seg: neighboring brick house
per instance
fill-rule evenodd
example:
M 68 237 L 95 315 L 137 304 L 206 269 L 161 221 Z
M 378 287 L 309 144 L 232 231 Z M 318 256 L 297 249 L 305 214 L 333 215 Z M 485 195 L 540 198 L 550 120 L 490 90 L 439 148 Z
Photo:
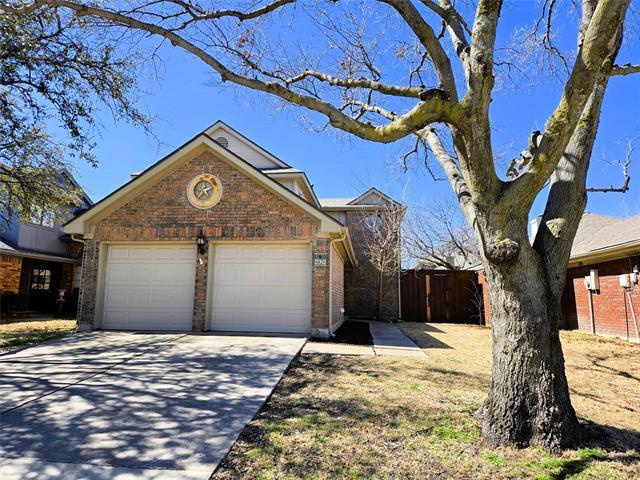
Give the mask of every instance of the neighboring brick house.
M 64 231 L 84 239 L 83 281 L 78 318 L 80 330 L 96 328 L 110 329 L 303 333 L 326 337 L 340 326 L 345 316 L 345 274 L 358 265 L 350 228 L 324 211 L 304 173 L 287 164 L 227 125 L 219 121 L 66 224 Z
M 366 244 L 371 241 L 371 227 L 376 225 L 374 220 L 380 215 L 384 216 L 384 209 L 399 209 L 403 206 L 376 188 L 372 188 L 356 198 L 330 198 L 320 199 L 323 210 L 345 225 L 349 230 L 358 262 L 358 268 L 345 270 L 345 286 L 344 299 L 346 312 L 349 317 L 371 319 L 377 317 L 377 310 L 379 278 L 378 270 L 368 258 Z M 382 308 L 382 320 L 394 321 L 400 319 L 400 300 L 399 289 L 400 269 L 396 268 L 383 277 Z M 397 242 L 399 254 L 400 237 Z
M 627 218 L 621 218 L 587 213 L 582 218 L 572 248 L 566 284 L 562 300 L 562 317 L 560 327 L 564 329 L 573 329 L 605 336 L 614 336 L 640 342 L 640 335 L 636 329 L 640 329 L 640 286 L 633 282 L 633 273 L 640 265 L 640 215 Z M 631 281 L 628 288 L 622 288 L 620 276 L 628 276 Z M 490 324 L 489 300 L 485 295 L 485 316 Z M 591 288 L 587 288 L 585 277 L 593 276 L 600 285 L 591 285 L 592 279 L 588 279 Z M 480 284 L 486 283 L 481 271 L 479 273 Z M 532 225 L 535 234 L 538 220 L 533 220 Z
M 74 315 L 78 291 L 79 272 L 82 244 L 72 241 L 69 236 L 62 232 L 60 223 L 51 215 L 44 214 L 30 222 L 20 223 L 14 215 L 9 225 L 1 225 L 0 232 L 0 310 L 4 318 L 31 314 L 52 313 L 57 310 L 56 300 L 62 296 L 65 300 L 64 313 Z M 93 204 L 88 196 L 83 195 L 79 200 L 80 205 L 69 205 L 70 215 Z M 80 187 L 70 173 L 65 171 L 61 175 L 61 182 L 79 189 Z

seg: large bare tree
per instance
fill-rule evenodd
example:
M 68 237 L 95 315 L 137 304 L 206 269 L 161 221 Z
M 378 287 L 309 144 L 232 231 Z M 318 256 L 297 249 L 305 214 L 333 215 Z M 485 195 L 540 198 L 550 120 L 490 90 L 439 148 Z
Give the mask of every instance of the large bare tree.
M 451 270 L 468 269 L 479 264 L 480 258 L 474 230 L 467 224 L 457 205 L 456 197 L 449 196 L 436 200 L 412 206 L 403 222 L 402 231 L 403 247 L 405 256 L 412 261 L 417 263 L 422 268 L 437 268 Z
M 493 372 L 489 393 L 479 413 L 484 441 L 491 445 L 541 445 L 552 450 L 574 445 L 581 432 L 569 395 L 558 331 L 561 298 L 571 244 L 586 201 L 585 180 L 604 96 L 610 76 L 640 71 L 638 66 L 616 66 L 615 60 L 622 41 L 622 31 L 630 0 L 582 0 L 574 58 L 561 57 L 568 73 L 559 101 L 540 132 L 532 135 L 518 172 L 505 179 L 496 172 L 490 114 L 497 65 L 505 62 L 497 58 L 496 35 L 503 8 L 501 0 L 378 0 L 345 2 L 322 0 L 239 0 L 225 2 L 198 0 L 147 0 L 82 2 L 77 0 L 3 0 L 2 4 L 24 14 L 46 7 L 75 12 L 78 17 L 96 19 L 96 27 L 117 28 L 158 38 L 202 60 L 221 80 L 265 93 L 284 102 L 311 110 L 333 127 L 366 140 L 385 143 L 413 137 L 425 142 L 439 163 L 457 198 L 462 212 L 474 230 L 489 284 L 493 329 Z M 527 235 L 527 218 L 533 202 L 546 184 L 550 187 L 541 226 L 532 246 Z M 553 9 L 570 8 L 571 2 L 545 1 L 541 24 L 547 26 L 542 42 L 550 52 L 557 52 L 552 27 Z

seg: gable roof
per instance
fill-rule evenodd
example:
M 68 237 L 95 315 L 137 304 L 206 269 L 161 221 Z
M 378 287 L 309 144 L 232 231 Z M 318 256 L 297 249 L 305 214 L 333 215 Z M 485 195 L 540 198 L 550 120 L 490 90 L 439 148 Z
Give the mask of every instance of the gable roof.
M 212 138 L 215 130 L 220 129 L 238 138 L 247 146 L 260 154 L 274 164 L 279 168 L 291 168 L 291 166 L 261 146 L 256 143 L 221 120 L 218 120 L 202 132 Z
M 304 187 L 307 191 L 308 195 L 315 207 L 320 207 L 321 205 L 313 189 L 313 186 L 308 179 L 305 172 L 295 168 L 281 168 L 275 169 L 269 168 L 259 169 L 268 176 L 289 179 L 289 178 L 301 180 Z
M 349 202 L 349 205 L 380 205 L 380 203 L 366 203 L 366 199 L 369 197 L 373 197 L 377 196 L 383 198 L 387 203 L 391 203 L 400 206 L 400 203 L 396 201 L 375 187 L 371 187 L 370 189 L 366 191 L 362 194 Z
M 401 206 L 401 204 L 381 191 L 377 187 L 372 187 L 357 197 L 353 198 L 324 198 L 318 199 L 323 210 L 330 211 L 348 210 L 374 208 L 387 204 L 392 204 L 396 206 Z M 376 196 L 385 201 L 383 202 L 371 202 L 367 203 L 367 198 Z
M 101 200 L 63 225 L 63 232 L 70 234 L 85 234 L 87 221 L 98 216 L 103 216 L 119 207 L 137 195 L 136 190 L 152 185 L 169 173 L 182 161 L 193 158 L 187 155 L 198 154 L 202 151 L 209 150 L 217 154 L 224 160 L 229 162 L 248 176 L 286 200 L 294 204 L 311 216 L 320 221 L 320 231 L 327 233 L 343 233 L 345 228 L 341 223 L 297 195 L 230 150 L 223 147 L 205 133 L 200 133 L 168 155 L 157 162 Z

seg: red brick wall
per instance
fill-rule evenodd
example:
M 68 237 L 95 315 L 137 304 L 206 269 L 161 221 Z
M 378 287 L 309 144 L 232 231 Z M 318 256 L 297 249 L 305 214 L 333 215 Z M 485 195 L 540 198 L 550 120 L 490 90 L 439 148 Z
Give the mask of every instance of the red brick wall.
M 592 325 L 589 313 L 589 293 L 584 284 L 584 277 L 588 275 L 591 268 L 597 269 L 600 281 L 600 291 L 592 292 L 595 330 L 596 334 L 616 336 L 626 338 L 628 328 L 629 338 L 636 338 L 634 325 L 631 313 L 631 306 L 623 294 L 623 289 L 619 284 L 619 275 L 631 273 L 633 265 L 640 265 L 640 256 L 636 256 L 607 262 L 573 268 L 569 270 L 566 289 L 571 291 L 567 295 L 573 294 L 575 301 L 573 308 L 565 305 L 565 328 L 574 329 L 587 332 L 592 332 Z M 630 292 L 636 318 L 640 323 L 640 286 L 634 285 Z M 625 301 L 627 305 L 627 314 L 625 319 Z
M 331 284 L 332 306 L 332 325 L 334 329 L 342 323 L 344 315 L 341 310 L 344 306 L 344 262 L 335 247 L 332 247 L 331 260 L 332 264 L 331 268 L 332 272 Z
M 17 293 L 19 292 L 22 258 L 12 256 L 0 255 L 0 293 Z
M 327 330 L 328 334 L 329 314 L 329 266 L 319 266 L 313 268 L 312 281 L 312 328 Z M 328 258 L 330 240 L 325 238 L 319 238 L 313 241 L 313 253 L 321 254 Z
M 592 293 L 595 329 L 595 334 L 627 338 L 636 339 L 635 329 L 629 301 L 623 295 L 623 290 L 619 283 L 619 275 L 631 273 L 633 265 L 640 265 L 640 255 L 606 262 L 571 268 L 568 272 L 566 285 L 562 300 L 562 307 L 563 317 L 560 322 L 560 328 L 567 329 L 576 329 L 589 333 L 593 332 L 589 312 L 589 293 L 584 284 L 584 277 L 590 274 L 590 269 L 594 268 L 598 270 L 600 282 L 600 290 Z M 483 286 L 486 324 L 490 324 L 490 310 L 487 284 L 483 272 L 479 272 L 479 283 Z M 634 285 L 630 292 L 635 314 L 640 327 L 640 286 Z M 627 308 L 627 313 L 625 319 L 625 300 Z
M 309 240 L 316 237 L 319 222 L 285 200 L 258 184 L 246 175 L 208 151 L 185 164 L 98 223 L 95 238 L 101 240 L 120 241 L 195 240 L 200 228 L 204 226 L 204 234 L 211 240 Z M 210 172 L 219 178 L 223 186 L 222 198 L 216 206 L 208 210 L 200 210 L 193 207 L 187 199 L 186 188 L 192 177 L 203 172 Z
M 194 242 L 201 227 L 209 241 L 229 240 L 234 241 L 311 241 L 313 253 L 328 253 L 328 239 L 317 238 L 319 221 L 254 181 L 243 173 L 209 152 L 204 152 L 185 164 L 97 223 L 93 240 L 85 244 L 85 267 L 83 275 L 83 292 L 79 317 L 83 322 L 90 323 L 94 321 L 97 274 L 97 255 L 102 241 L 171 241 L 190 240 Z M 197 210 L 188 201 L 185 189 L 192 178 L 201 172 L 212 173 L 219 178 L 223 186 L 223 193 L 220 202 L 210 210 Z M 312 328 L 323 329 L 328 328 L 328 290 L 329 280 L 327 267 L 313 267 Z M 201 330 L 204 326 L 204 318 L 208 257 L 204 255 L 202 264 L 198 264 L 196 278 L 196 304 L 194 308 L 194 330 Z
M 355 269 L 349 269 L 345 270 L 344 287 L 344 299 L 347 317 L 356 318 L 375 318 L 377 314 L 379 271 L 366 256 L 367 236 L 371 234 L 365 229 L 363 222 L 365 217 L 372 212 L 358 211 L 347 211 L 345 223 L 349 231 L 358 265 Z M 397 272 L 383 277 L 382 314 L 383 320 L 397 321 L 399 315 L 398 280 Z

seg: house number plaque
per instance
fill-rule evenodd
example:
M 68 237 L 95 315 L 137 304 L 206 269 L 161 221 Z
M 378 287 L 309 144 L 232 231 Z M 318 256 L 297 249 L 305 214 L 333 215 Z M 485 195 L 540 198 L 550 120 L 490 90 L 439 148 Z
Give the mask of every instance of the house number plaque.
M 314 267 L 326 267 L 327 265 L 327 254 L 325 253 L 314 253 L 313 258 L 313 263 Z

